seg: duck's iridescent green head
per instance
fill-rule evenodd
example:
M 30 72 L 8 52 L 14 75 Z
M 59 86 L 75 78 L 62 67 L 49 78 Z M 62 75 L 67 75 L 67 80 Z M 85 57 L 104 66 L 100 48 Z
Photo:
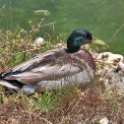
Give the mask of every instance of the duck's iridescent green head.
M 93 38 L 91 33 L 85 29 L 78 29 L 74 31 L 70 34 L 70 35 L 67 40 L 67 52 L 69 53 L 73 53 L 79 51 L 82 45 L 88 43 L 95 42 L 93 43 L 105 44 L 101 41 L 97 41 L 99 40 L 95 41 L 97 40 Z

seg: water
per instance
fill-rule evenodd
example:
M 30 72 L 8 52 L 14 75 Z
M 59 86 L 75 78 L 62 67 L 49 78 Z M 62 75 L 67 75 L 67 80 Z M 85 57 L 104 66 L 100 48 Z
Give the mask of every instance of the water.
M 46 17 L 44 22 L 42 23 L 56 22 L 55 25 L 55 36 L 62 32 L 67 34 L 67 37 L 74 29 L 81 28 L 85 28 L 89 30 L 94 36 L 107 42 L 121 25 L 124 23 L 124 1 L 122 0 L 102 0 L 104 1 L 98 0 L 47 0 L 43 1 L 39 0 L 35 1 L 27 0 L 12 0 L 10 6 L 10 0 L 0 0 L 0 8 L 4 5 L 6 5 L 4 10 L 0 11 L 0 27 L 5 28 L 5 29 L 12 28 L 17 24 L 21 25 L 21 27 L 28 29 L 30 29 L 29 23 L 27 22 L 32 21 L 34 25 L 35 24 L 38 23 L 41 18 L 43 18 L 43 14 L 41 13 L 34 13 L 34 11 L 39 10 L 48 10 L 50 13 L 50 15 Z M 123 48 L 124 44 L 123 37 L 124 32 L 124 28 L 122 28 L 122 29 L 114 38 L 111 42 L 107 51 L 111 51 L 115 53 L 120 53 L 124 55 Z M 43 28 L 39 35 L 43 36 L 44 34 Z

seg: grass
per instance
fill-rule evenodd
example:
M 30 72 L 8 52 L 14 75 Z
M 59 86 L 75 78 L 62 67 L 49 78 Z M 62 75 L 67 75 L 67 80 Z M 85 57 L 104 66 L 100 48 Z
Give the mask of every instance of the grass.
M 36 93 L 31 96 L 27 96 L 21 93 L 17 93 L 8 89 L 4 87 L 0 86 L 0 123 L 3 124 L 9 124 L 7 123 L 14 124 L 54 124 L 99 124 L 100 119 L 107 117 L 110 124 L 123 124 L 124 120 L 124 99 L 123 95 L 119 97 L 115 89 L 107 90 L 103 82 L 99 82 L 98 77 L 92 81 L 88 84 L 85 87 L 81 88 L 74 84 L 64 87 L 61 89 L 56 88 L 54 91 L 45 90 L 41 95 Z M 8 30 L 0 29 L 0 72 L 5 71 L 26 60 L 33 55 L 39 53 L 55 48 L 57 43 L 63 43 L 65 40 L 65 35 L 66 34 L 62 33 L 53 40 L 53 33 L 49 32 L 45 35 L 46 42 L 39 47 L 35 48 L 32 46 L 32 42 L 33 42 L 37 33 L 41 30 L 43 26 L 48 26 L 52 23 L 48 24 L 42 25 L 42 19 L 38 25 L 31 25 L 32 29 L 28 31 L 23 29 L 18 25 L 12 30 Z M 52 30 L 54 33 L 54 25 Z M 120 29 L 121 31 L 121 26 Z
M 123 112 L 123 106 L 124 104 L 123 97 L 119 97 L 114 94 L 115 95 L 114 99 L 113 97 L 109 98 L 107 97 L 106 92 L 104 88 L 104 84 L 97 81 L 97 79 L 95 80 L 89 84 L 82 90 L 80 88 L 78 89 L 76 85 L 71 85 L 67 87 L 63 87 L 62 89 L 57 89 L 54 91 L 48 91 L 46 90 L 43 94 L 39 94 L 35 93 L 35 94 L 29 97 L 23 94 L 19 93 L 7 94 L 5 91 L 1 93 L 0 112 L 0 122 L 3 123 L 7 124 L 8 123 L 27 124 L 31 123 L 36 124 L 42 124 L 40 123 L 47 124 L 71 124 L 81 122 L 79 123 L 90 124 L 99 124 L 99 120 L 104 117 L 107 117 L 111 123 L 117 122 L 117 124 L 119 124 L 123 123 L 124 118 L 123 117 L 124 113 Z M 1 91 L 5 88 L 1 87 Z

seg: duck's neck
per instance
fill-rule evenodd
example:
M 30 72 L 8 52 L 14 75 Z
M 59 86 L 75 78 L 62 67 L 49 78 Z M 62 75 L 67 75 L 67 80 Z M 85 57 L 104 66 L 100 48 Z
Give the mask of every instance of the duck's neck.
M 70 47 L 72 48 L 68 48 L 67 47 L 66 52 L 71 53 L 75 53 L 79 51 L 80 49 L 80 47 Z
M 74 53 L 79 51 L 81 46 L 79 43 L 79 41 L 82 39 L 79 37 L 75 37 L 75 35 L 71 35 L 67 40 L 67 52 L 70 53 Z
M 80 46 L 77 41 L 78 40 L 72 39 L 68 39 L 67 44 L 67 52 L 70 53 L 75 53 L 79 51 L 80 50 Z

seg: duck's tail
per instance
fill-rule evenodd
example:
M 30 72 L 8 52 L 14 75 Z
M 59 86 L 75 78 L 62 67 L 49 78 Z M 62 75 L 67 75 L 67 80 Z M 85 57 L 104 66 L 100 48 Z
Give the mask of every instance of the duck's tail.
M 23 86 L 23 84 L 15 80 L 7 80 L 3 79 L 1 75 L 0 76 L 0 85 L 7 87 L 11 89 L 13 89 L 17 90 L 22 88 Z

